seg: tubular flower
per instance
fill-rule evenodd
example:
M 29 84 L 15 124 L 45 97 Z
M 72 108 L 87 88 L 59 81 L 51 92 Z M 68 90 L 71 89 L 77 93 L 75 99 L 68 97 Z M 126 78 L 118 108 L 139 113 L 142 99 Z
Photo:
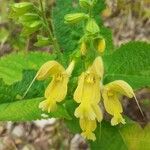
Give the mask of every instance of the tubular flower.
M 45 96 L 46 100 L 42 101 L 39 105 L 39 109 L 40 108 L 44 111 L 46 111 L 51 112 L 56 110 L 57 106 L 56 102 L 61 102 L 65 97 L 67 93 L 67 85 L 72 72 L 74 67 L 75 62 L 73 60 L 65 71 L 64 67 L 62 65 L 55 61 L 49 61 L 42 65 L 42 66 L 39 70 L 37 74 L 37 79 L 39 80 L 43 80 L 50 76 L 52 77 L 52 81 L 51 82 L 48 86 L 45 91 Z
M 124 81 L 120 80 L 115 80 L 117 81 L 114 81 L 104 86 L 103 90 L 102 95 L 104 101 L 104 105 L 106 110 L 109 114 L 113 116 L 112 120 L 111 118 L 111 123 L 113 126 L 118 124 L 120 123 L 125 124 L 125 120 L 123 118 L 121 114 L 123 111 L 121 103 L 119 100 L 119 95 L 124 95 L 130 98 L 135 97 L 134 94 L 133 90 L 129 84 Z
M 101 97 L 100 92 L 100 82 L 103 75 L 103 63 L 101 57 L 97 57 L 94 61 L 91 67 L 89 67 L 87 71 L 82 73 L 80 77 L 79 77 L 77 89 L 75 91 L 74 95 L 74 99 L 77 103 L 81 103 L 80 104 L 76 109 L 75 112 L 75 116 L 78 118 L 80 118 L 80 124 L 81 128 L 83 131 L 82 135 L 86 138 L 89 139 L 94 140 L 96 139 L 94 134 L 93 132 L 96 128 L 96 120 L 100 122 L 102 119 L 102 113 L 98 104 L 100 100 Z

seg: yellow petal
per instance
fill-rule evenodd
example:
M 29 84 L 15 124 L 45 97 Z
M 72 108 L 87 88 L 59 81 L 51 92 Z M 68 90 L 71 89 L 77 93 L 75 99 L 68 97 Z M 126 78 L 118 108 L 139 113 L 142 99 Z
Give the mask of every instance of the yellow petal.
M 92 132 L 82 132 L 81 135 L 86 139 L 94 141 L 96 140 L 96 137 L 94 133 Z
M 79 76 L 78 85 L 74 93 L 74 99 L 77 103 L 81 103 L 82 99 L 83 89 L 84 85 L 85 73 L 82 73 L 80 77 Z
M 90 140 L 93 140 L 93 142 L 96 138 L 94 133 L 92 132 L 96 129 L 97 125 L 96 120 L 81 119 L 79 120 L 80 126 L 83 132 L 80 134 L 85 138 L 86 138 Z
M 76 108 L 75 112 L 75 116 L 78 118 L 82 118 L 81 119 L 85 118 L 91 120 L 95 120 L 96 119 L 96 115 L 91 105 L 90 104 L 82 103 Z
M 114 126 L 120 123 L 125 124 L 126 123 L 121 114 L 116 114 L 111 120 L 111 125 Z
M 130 98 L 132 98 L 134 95 L 133 89 L 132 88 L 129 84 L 124 81 L 120 80 L 115 80 L 117 81 L 114 81 L 110 83 L 105 86 L 107 88 L 111 91 L 114 91 L 126 96 Z
M 116 94 L 114 94 L 110 96 L 108 95 L 107 91 L 103 91 L 103 94 L 102 94 L 104 101 L 104 106 L 107 112 L 112 115 L 115 116 L 113 115 L 118 114 L 122 113 L 123 109 L 122 110 L 122 106 Z
M 92 107 L 98 121 L 99 122 L 101 122 L 103 118 L 103 115 L 99 105 L 97 104 L 92 104 Z
M 64 69 L 60 64 L 55 61 L 49 61 L 43 65 L 39 71 L 37 79 L 44 79 L 46 76 L 51 75 L 53 76 L 51 83 L 48 86 L 45 91 L 45 96 L 46 100 L 40 103 L 39 107 L 43 110 L 47 110 L 48 112 L 52 111 L 51 112 L 55 110 L 57 105 L 56 104 L 57 102 L 61 102 L 66 97 L 67 93 L 67 87 L 69 79 L 70 76 L 74 68 L 75 63 L 73 60 L 70 64 L 66 70 L 64 70 Z
M 106 89 L 111 92 L 111 91 L 115 91 L 117 93 L 121 93 L 119 94 L 125 95 L 130 98 L 134 97 L 138 106 L 139 109 L 142 115 L 144 116 L 143 112 L 138 102 L 138 101 L 135 96 L 134 92 L 132 88 L 129 84 L 124 81 L 120 80 L 115 80 L 117 81 L 114 81 L 108 84 L 103 88 Z
M 45 91 L 45 98 L 52 97 L 50 98 L 54 100 L 53 101 L 59 102 L 61 101 L 66 97 L 67 93 L 67 87 L 69 79 L 70 78 L 66 75 L 61 75 L 60 73 L 60 78 L 58 74 L 58 76 L 54 76 L 51 82 Z
M 37 80 L 41 80 L 45 79 L 49 76 L 52 76 L 59 73 L 64 71 L 65 70 L 64 67 L 57 62 L 55 61 L 49 61 L 47 62 L 41 66 L 41 67 L 37 73 Z
M 96 104 L 97 103 L 99 102 L 101 97 L 100 94 L 100 78 L 102 77 L 103 73 L 103 65 L 101 57 L 97 57 L 93 63 L 93 65 L 85 72 L 87 73 L 82 73 L 80 77 L 79 78 L 77 89 L 75 91 L 74 96 L 74 100 L 78 103 L 80 103 L 85 100 L 90 102 L 90 100 L 92 104 L 93 100 Z
M 83 118 L 85 119 L 80 119 L 79 121 L 81 129 L 84 131 L 88 131 L 92 132 L 96 129 L 97 125 L 96 120 L 90 120 Z
M 92 102 L 98 104 L 100 102 L 101 98 L 101 93 L 100 89 L 101 91 L 100 86 L 100 79 L 96 79 L 95 82 L 95 83 L 92 88 L 95 90 L 90 89 L 92 90 L 90 91 L 92 91 L 94 96 L 93 95 L 93 99 Z
M 88 70 L 89 72 L 95 74 L 99 77 L 102 78 L 104 73 L 103 59 L 102 61 L 102 59 L 99 55 L 94 61 L 92 65 Z
M 55 111 L 57 109 L 57 105 L 55 100 L 54 102 L 53 100 L 49 98 L 50 99 L 47 99 L 43 101 L 39 104 L 39 108 L 43 110 L 41 111 L 46 111 L 51 112 Z
M 74 100 L 79 103 L 83 102 L 81 101 L 86 101 L 90 103 L 99 103 L 101 97 L 100 94 L 100 79 L 95 77 L 94 75 L 93 75 L 82 73 L 80 77 L 78 82 L 78 86 L 76 90 L 75 91 L 74 96 Z

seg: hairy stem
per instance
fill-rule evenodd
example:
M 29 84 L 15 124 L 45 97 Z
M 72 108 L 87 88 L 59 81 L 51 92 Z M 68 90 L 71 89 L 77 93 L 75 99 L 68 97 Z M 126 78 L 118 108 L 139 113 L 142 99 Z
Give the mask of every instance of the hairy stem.
M 54 51 L 59 57 L 61 54 L 61 53 L 58 42 L 57 41 L 56 37 L 54 37 L 54 34 L 53 36 L 52 31 L 50 27 L 49 26 L 48 20 L 47 20 L 45 12 L 43 5 L 42 0 L 39 0 L 40 8 L 41 6 L 41 11 L 44 23 L 45 23 L 45 26 L 48 32 L 49 36 L 49 37 L 52 41 L 52 43 L 54 47 Z

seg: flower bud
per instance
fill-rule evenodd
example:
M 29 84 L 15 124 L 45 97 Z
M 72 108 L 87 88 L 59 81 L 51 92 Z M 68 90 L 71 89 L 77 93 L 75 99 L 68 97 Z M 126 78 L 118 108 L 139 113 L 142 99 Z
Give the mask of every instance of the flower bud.
M 75 61 L 73 59 L 66 70 L 66 72 L 70 77 L 72 73 L 75 65 Z
M 84 13 L 75 13 L 73 14 L 69 14 L 65 15 L 64 20 L 65 18 L 65 23 L 69 23 L 72 24 L 77 23 L 84 19 L 88 18 L 88 15 Z
M 91 5 L 90 0 L 80 0 L 79 2 L 80 6 L 87 9 L 91 7 Z
M 86 26 L 86 30 L 88 33 L 89 34 L 93 35 L 99 33 L 100 30 L 98 25 L 97 24 L 94 19 L 90 19 L 87 24 Z
M 82 55 L 85 55 L 87 51 L 86 43 L 83 41 L 81 44 L 80 50 Z
M 106 44 L 105 39 L 100 39 L 98 42 L 98 51 L 101 53 L 103 53 L 106 47 Z

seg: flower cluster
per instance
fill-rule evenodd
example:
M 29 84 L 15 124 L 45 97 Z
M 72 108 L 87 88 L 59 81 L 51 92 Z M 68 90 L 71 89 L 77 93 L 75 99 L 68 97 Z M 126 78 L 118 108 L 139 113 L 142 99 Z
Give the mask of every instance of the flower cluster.
M 79 42 L 79 50 L 81 58 L 89 58 L 84 60 L 84 64 L 86 67 L 80 71 L 80 75 L 78 78 L 78 84 L 72 96 L 75 102 L 78 103 L 78 107 L 76 108 L 74 113 L 75 117 L 79 118 L 79 123 L 82 130 L 81 135 L 85 138 L 94 141 L 96 138 L 94 132 L 97 126 L 97 123 L 101 122 L 103 118 L 103 114 L 100 105 L 103 104 L 106 112 L 112 116 L 111 123 L 112 126 L 116 125 L 120 123 L 125 124 L 125 120 L 122 115 L 123 109 L 120 100 L 120 96 L 124 95 L 130 98 L 135 97 L 133 90 L 129 84 L 121 80 L 117 80 L 109 83 L 105 85 L 103 84 L 104 68 L 102 57 L 100 56 L 104 51 L 106 47 L 105 38 L 100 35 L 100 29 L 96 22 L 90 14 L 80 13 L 73 14 L 69 14 L 65 16 L 65 22 L 72 24 L 79 22 L 83 20 L 86 21 L 85 34 L 81 38 Z M 67 69 L 66 69 L 60 64 L 56 61 L 49 61 L 42 66 L 38 72 L 36 77 L 39 81 L 45 79 L 50 76 L 52 77 L 52 80 L 45 91 L 45 100 L 40 103 L 39 106 L 42 110 L 50 112 L 57 111 L 57 103 L 58 103 L 64 100 L 67 94 L 68 84 L 70 78 L 75 66 L 75 61 L 73 60 L 69 65 Z M 80 0 L 81 7 L 92 8 L 96 4 L 96 0 Z M 91 59 L 91 55 L 94 56 Z M 85 64 L 90 64 L 86 66 Z
M 102 112 L 100 106 L 100 100 L 102 99 L 105 108 L 108 113 L 114 117 L 110 120 L 112 125 L 116 125 L 120 123 L 125 124 L 125 120 L 123 118 L 121 114 L 123 110 L 121 103 L 119 100 L 120 95 L 124 95 L 130 98 L 134 97 L 134 93 L 132 87 L 124 81 L 120 80 L 114 81 L 105 85 L 102 84 L 102 80 L 104 72 L 103 62 L 101 57 L 99 56 L 95 58 L 95 59 L 92 65 L 89 66 L 88 69 L 81 73 L 78 80 L 78 85 L 74 93 L 74 100 L 80 105 L 76 109 L 74 114 L 79 120 L 80 126 L 83 131 L 81 135 L 86 138 L 92 140 L 96 139 L 94 132 L 97 126 L 97 122 L 101 122 L 103 118 Z M 45 100 L 40 103 L 38 107 L 45 111 L 52 112 L 57 110 L 57 104 L 66 98 L 67 92 L 67 88 L 68 82 L 75 65 L 75 61 L 71 62 L 65 71 L 64 67 L 55 61 L 49 61 L 43 65 L 40 69 L 37 74 L 37 79 L 40 80 L 46 79 L 48 76 L 52 76 L 52 81 L 48 86 L 45 91 Z

